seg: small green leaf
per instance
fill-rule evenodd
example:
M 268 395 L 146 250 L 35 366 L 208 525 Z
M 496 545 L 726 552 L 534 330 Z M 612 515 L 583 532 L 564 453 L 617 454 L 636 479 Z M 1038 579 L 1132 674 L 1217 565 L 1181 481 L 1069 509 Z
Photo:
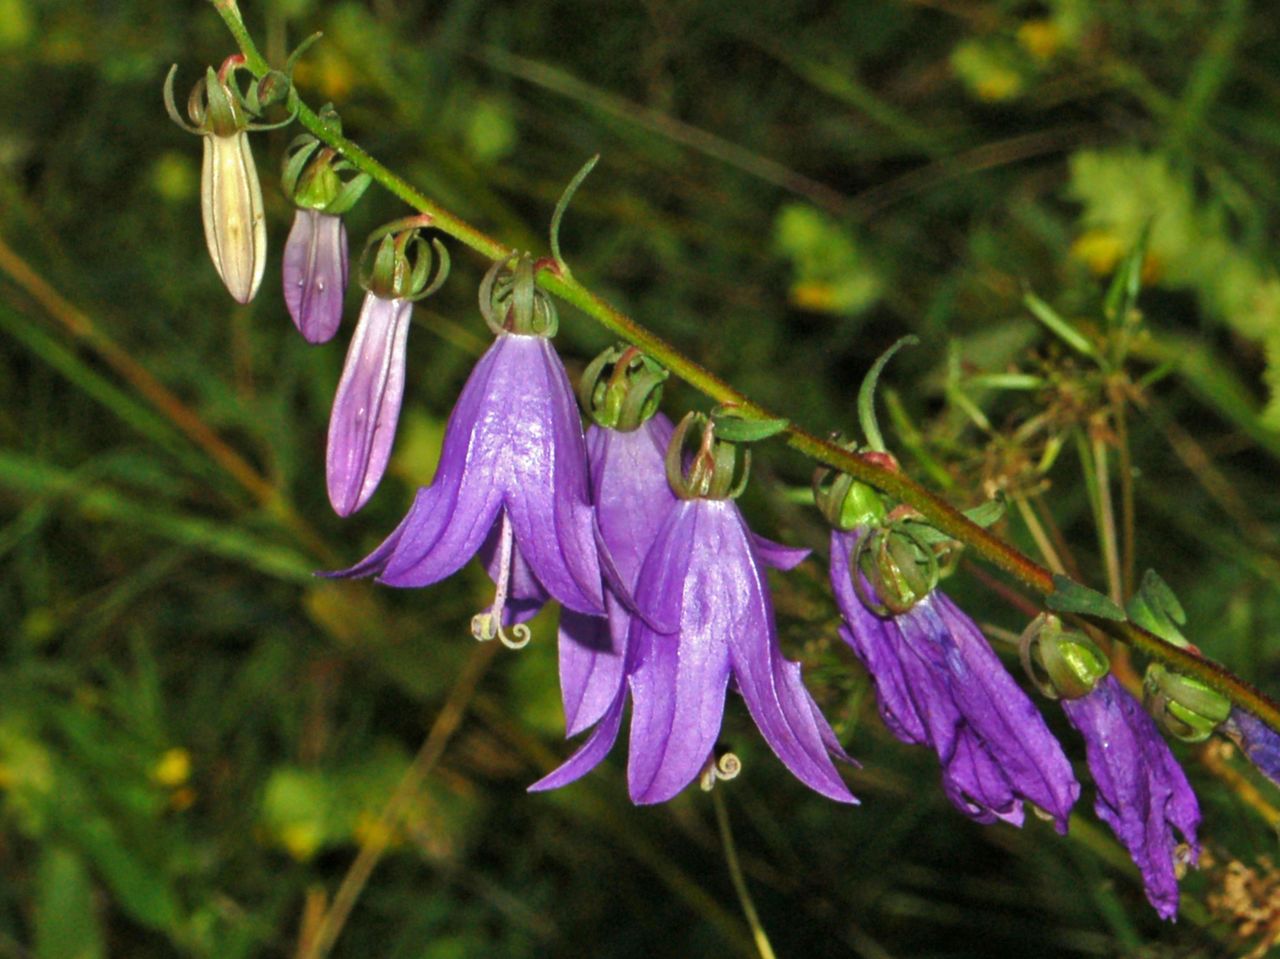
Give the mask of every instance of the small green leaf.
M 1055 612 L 1077 613 L 1117 621 L 1124 621 L 1126 617 L 1120 606 L 1103 594 L 1077 583 L 1066 576 L 1054 575 L 1053 579 L 1055 591 L 1046 598 L 1046 605 Z

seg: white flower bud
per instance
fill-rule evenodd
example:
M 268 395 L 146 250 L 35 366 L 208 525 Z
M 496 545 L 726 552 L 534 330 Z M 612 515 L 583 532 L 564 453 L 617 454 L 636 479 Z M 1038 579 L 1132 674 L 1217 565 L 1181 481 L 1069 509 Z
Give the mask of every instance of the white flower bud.
M 202 216 L 208 249 L 216 269 L 231 295 L 240 303 L 247 303 L 255 296 L 264 273 L 266 256 L 266 233 L 262 194 L 247 134 L 243 129 L 226 136 L 207 133 L 203 138 L 202 193 Z

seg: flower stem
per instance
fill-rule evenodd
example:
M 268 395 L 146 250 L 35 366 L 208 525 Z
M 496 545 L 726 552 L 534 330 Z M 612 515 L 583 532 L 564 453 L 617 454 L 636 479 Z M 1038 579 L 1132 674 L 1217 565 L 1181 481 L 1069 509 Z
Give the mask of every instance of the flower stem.
M 723 795 L 723 788 L 712 788 L 711 795 L 720 836 L 732 882 L 741 904 L 743 912 L 761 959 L 776 959 L 772 946 L 761 923 L 741 869 Z
M 869 461 L 793 424 L 781 435 L 792 449 L 819 463 L 845 473 L 916 509 L 926 521 L 1036 592 L 1046 596 L 1056 592 L 1052 574 L 1011 545 L 968 519 L 959 510 L 899 471 Z M 783 418 L 761 406 L 583 286 L 578 280 L 555 269 L 542 269 L 537 275 L 538 286 L 576 307 L 610 332 L 634 345 L 718 404 L 732 404 L 743 418 L 779 419 Z M 318 116 L 293 90 L 288 101 L 302 126 L 403 202 L 432 218 L 432 226 L 490 260 L 506 259 L 517 252 L 437 204 Z M 1170 644 L 1132 623 L 1077 616 L 1172 669 L 1202 681 L 1280 733 L 1280 706 L 1218 665 Z M 243 52 L 246 66 L 259 77 L 270 68 L 246 28 L 234 0 L 210 0 Z

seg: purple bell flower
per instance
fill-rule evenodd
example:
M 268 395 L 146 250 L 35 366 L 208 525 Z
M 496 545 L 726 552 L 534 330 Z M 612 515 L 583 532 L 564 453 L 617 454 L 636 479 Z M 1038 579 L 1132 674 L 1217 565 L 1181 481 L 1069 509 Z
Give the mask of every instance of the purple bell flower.
M 579 778 L 604 759 L 617 738 L 627 697 L 632 700 L 628 786 L 631 799 L 639 805 L 667 801 L 709 769 L 721 726 L 726 694 L 732 680 L 756 724 L 775 754 L 800 780 L 818 792 L 839 801 L 856 803 L 830 758 L 848 759 L 802 682 L 800 665 L 784 658 L 779 647 L 764 564 L 768 560 L 792 567 L 807 553 L 757 541 L 731 498 L 678 500 L 661 523 L 635 578 L 634 600 L 638 615 L 629 615 L 624 649 L 610 648 L 624 660 L 612 699 L 589 738 L 565 764 L 529 788 L 536 792 L 563 786 Z M 592 697 L 589 711 L 570 712 L 570 726 L 581 726 L 600 701 Z M 620 533 L 629 521 L 624 505 L 615 518 Z M 661 633 L 656 626 L 666 624 L 673 630 Z M 656 459 L 650 473 L 660 476 Z M 611 644 L 621 639 L 610 629 Z
M 830 574 L 835 595 L 845 622 L 840 634 L 867 668 L 876 687 L 880 714 L 890 731 L 901 741 L 933 747 L 943 766 L 944 790 L 959 810 L 982 823 L 1002 820 L 1021 826 L 1024 817 L 1023 800 L 1030 801 L 1050 815 L 1063 834 L 1080 788 L 1067 759 L 1031 701 L 1003 667 L 976 625 L 936 588 L 908 610 L 896 615 L 879 615 L 865 605 L 851 577 L 851 557 L 866 528 L 832 532 Z M 859 569 L 864 596 L 875 597 L 871 583 Z
M 310 344 L 327 343 L 336 333 L 341 321 L 344 295 L 348 279 L 348 247 L 346 230 L 341 217 L 312 208 L 298 208 L 283 254 L 283 289 L 286 305 L 296 327 Z
M 503 628 L 533 613 L 527 602 L 522 608 L 507 608 L 511 595 L 536 604 L 547 593 L 570 609 L 599 616 L 605 611 L 588 484 L 584 441 L 578 411 L 565 371 L 550 342 L 542 336 L 501 333 L 475 366 L 446 425 L 439 467 L 431 485 L 420 489 L 405 519 L 371 555 L 338 576 L 377 575 L 381 583 L 399 587 L 422 587 L 449 577 L 485 546 L 486 565 L 498 588 L 493 607 L 473 620 L 473 632 L 480 639 L 499 638 L 510 645 L 522 645 L 529 631 L 521 626 L 512 641 Z
M 413 302 L 405 298 L 384 299 L 371 292 L 366 294 L 335 397 L 329 426 L 326 459 L 326 473 L 329 499 L 336 514 L 345 517 L 360 509 L 376 490 L 389 460 L 404 392 L 406 348 Z
M 667 416 L 658 413 L 630 432 L 590 425 L 586 435 L 587 458 L 599 532 L 623 586 L 632 591 L 647 553 L 667 517 L 678 502 L 665 475 L 664 458 L 674 428 Z M 565 610 L 561 617 L 559 635 L 559 668 L 568 737 L 574 736 L 601 720 L 624 682 L 623 667 L 631 613 L 613 589 L 605 592 L 606 619 Z
M 1068 718 L 1085 739 L 1087 762 L 1097 787 L 1096 814 L 1113 829 L 1141 871 L 1148 899 L 1162 919 L 1174 919 L 1178 906 L 1178 865 L 1194 865 L 1198 858 L 1196 831 L 1200 821 L 1199 805 L 1185 775 L 1151 717 L 1112 675 L 1107 675 L 1092 691 L 1080 698 L 1061 701 Z M 1173 830 L 1177 830 L 1185 844 L 1181 846 Z

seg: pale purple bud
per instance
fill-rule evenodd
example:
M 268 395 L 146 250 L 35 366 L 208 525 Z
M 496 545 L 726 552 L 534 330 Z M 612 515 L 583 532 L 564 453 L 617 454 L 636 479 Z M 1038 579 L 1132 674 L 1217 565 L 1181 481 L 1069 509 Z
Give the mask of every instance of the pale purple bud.
M 344 295 L 348 278 L 348 248 L 346 231 L 341 217 L 310 208 L 298 208 L 283 254 L 283 291 L 286 304 L 295 326 L 310 344 L 326 343 L 336 334 L 341 320 Z
M 388 463 L 403 396 L 407 338 L 413 303 L 406 299 L 382 299 L 369 292 L 365 298 L 336 393 L 329 426 L 326 462 L 328 493 L 333 509 L 343 517 L 360 509 L 376 490 Z

